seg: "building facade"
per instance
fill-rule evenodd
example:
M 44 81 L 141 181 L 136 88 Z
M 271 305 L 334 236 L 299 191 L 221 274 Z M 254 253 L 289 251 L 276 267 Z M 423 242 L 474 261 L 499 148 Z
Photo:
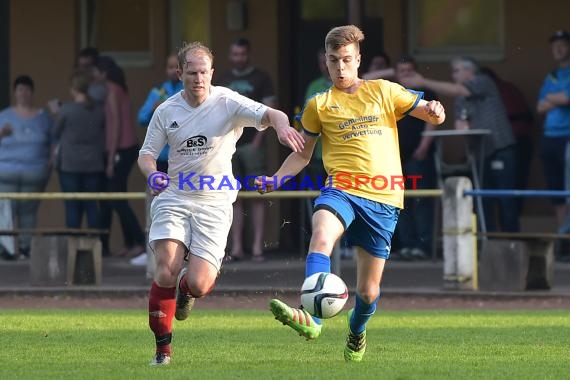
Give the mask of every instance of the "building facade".
M 248 37 L 252 44 L 252 61 L 258 66 L 268 71 L 276 87 L 280 108 L 292 116 L 295 107 L 301 106 L 306 85 L 318 74 L 316 55 L 328 30 L 334 26 L 349 23 L 361 25 L 367 38 L 363 47 L 362 69 L 376 52 L 384 51 L 395 60 L 403 53 L 416 55 L 422 72 L 431 77 L 450 80 L 449 58 L 454 55 L 471 55 L 494 70 L 502 77 L 518 85 L 533 108 L 543 77 L 554 67 L 547 38 L 557 29 L 569 29 L 570 3 L 553 0 L 538 2 L 527 0 L 343 0 L 210 0 L 0 0 L 0 35 L 2 58 L 0 65 L 0 107 L 8 106 L 11 98 L 11 82 L 20 74 L 29 74 L 36 83 L 35 101 L 39 106 L 54 98 L 69 100 L 68 85 L 76 54 L 84 46 L 94 46 L 115 57 L 125 69 L 133 108 L 138 109 L 150 88 L 164 79 L 164 57 L 187 41 L 200 40 L 211 47 L 215 55 L 215 70 L 221 72 L 229 67 L 227 56 L 229 43 L 239 37 Z M 269 207 L 270 219 L 267 239 L 270 247 L 295 248 L 300 234 L 294 227 L 281 228 L 283 220 L 298 221 L 298 202 L 282 201 Z M 42 226 L 60 226 L 64 222 L 61 201 L 43 201 L 39 221 Z M 527 207 L 527 216 L 551 218 L 547 201 L 534 200 Z M 275 168 L 287 153 L 286 148 L 279 148 L 276 139 L 268 139 L 273 154 L 269 159 L 269 168 Z M 132 171 L 129 181 L 131 191 L 142 191 L 147 183 L 137 169 Z M 544 184 L 535 156 L 530 187 L 539 189 Z M 53 174 L 47 191 L 58 191 L 57 176 Z M 132 201 L 143 220 L 144 205 Z M 537 118 L 534 134 L 541 136 L 541 120 Z M 443 99 L 448 109 L 452 109 L 450 99 Z M 140 127 L 139 138 L 144 139 L 144 129 Z M 454 156 L 454 147 L 447 153 Z

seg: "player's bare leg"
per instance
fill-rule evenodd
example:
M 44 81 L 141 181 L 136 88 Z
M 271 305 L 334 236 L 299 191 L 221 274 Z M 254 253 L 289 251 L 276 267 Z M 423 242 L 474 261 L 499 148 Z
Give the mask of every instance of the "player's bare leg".
M 208 294 L 214 288 L 216 279 L 218 272 L 216 268 L 209 262 L 201 258 L 190 253 L 188 257 L 188 263 L 186 267 L 182 269 L 178 277 L 176 297 L 176 313 L 175 315 L 177 320 L 185 320 L 188 316 L 194 304 L 196 298 L 200 298 Z
M 160 240 L 155 242 L 154 247 L 156 262 L 156 269 L 153 283 L 150 290 L 149 297 L 149 325 L 155 336 L 156 346 L 156 353 L 149 365 L 156 366 L 169 364 L 171 355 L 172 322 L 175 312 L 176 303 L 175 298 L 175 291 L 176 279 L 180 268 L 183 264 L 184 255 L 186 248 L 181 242 L 173 240 Z
M 188 267 L 184 267 L 180 272 L 177 279 L 176 286 L 176 294 L 175 292 L 176 303 L 175 318 L 181 321 L 187 319 L 194 304 L 195 298 L 189 292 L 185 292 L 180 289 L 185 285 L 187 289 L 186 276 L 188 271 Z
M 377 303 L 380 295 L 380 285 L 385 264 L 385 260 L 371 255 L 360 247 L 357 247 L 357 287 L 356 304 L 355 308 L 350 310 L 348 314 L 348 326 L 349 330 L 346 343 L 344 350 L 344 357 L 346 361 L 355 362 L 361 361 L 366 349 L 366 324 L 375 312 Z
M 305 277 L 308 277 L 315 273 L 321 272 L 330 273 L 330 255 L 336 242 L 340 237 L 344 231 L 344 227 L 337 217 L 327 210 L 317 210 L 313 216 L 313 231 L 309 248 L 309 254 L 307 258 Z M 290 307 L 281 301 L 275 299 L 270 301 L 270 308 L 276 319 L 295 330 L 302 336 L 308 339 L 316 339 L 320 335 L 322 327 L 320 319 L 312 316 L 304 310 L 297 308 Z

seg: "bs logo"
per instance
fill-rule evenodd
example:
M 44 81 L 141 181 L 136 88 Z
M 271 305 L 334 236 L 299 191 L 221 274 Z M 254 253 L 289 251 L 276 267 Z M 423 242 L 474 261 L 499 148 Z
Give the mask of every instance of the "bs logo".
M 187 148 L 197 147 L 201 147 L 205 145 L 207 142 L 207 137 L 201 135 L 197 135 L 189 138 L 183 143 L 183 145 L 185 144 Z

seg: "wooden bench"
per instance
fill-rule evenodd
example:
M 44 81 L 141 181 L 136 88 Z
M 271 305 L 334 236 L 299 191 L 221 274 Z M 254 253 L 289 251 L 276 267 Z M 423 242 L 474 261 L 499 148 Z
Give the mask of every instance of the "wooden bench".
M 554 247 L 556 242 L 562 240 L 570 240 L 570 234 L 489 232 L 487 233 L 479 233 L 478 236 L 485 238 L 482 242 L 482 247 L 479 265 L 479 289 L 486 291 L 519 291 L 541 289 L 549 289 L 553 286 L 554 274 Z
M 108 233 L 108 230 L 88 229 L 50 228 L 38 229 L 0 229 L 0 235 L 18 235 L 27 234 L 32 235 L 30 254 L 30 284 L 39 286 L 54 285 L 58 286 L 65 285 L 88 284 L 100 285 L 102 280 L 102 249 L 100 236 Z

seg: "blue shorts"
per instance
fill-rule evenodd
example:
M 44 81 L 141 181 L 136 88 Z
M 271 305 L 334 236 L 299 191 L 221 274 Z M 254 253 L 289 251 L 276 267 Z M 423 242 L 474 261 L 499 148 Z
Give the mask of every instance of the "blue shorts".
M 348 245 L 361 247 L 375 257 L 388 259 L 390 254 L 391 242 L 400 212 L 399 208 L 349 194 L 336 188 L 325 188 L 321 190 L 321 194 L 315 201 L 314 211 L 323 209 L 332 213 L 340 220 L 344 227 Z

